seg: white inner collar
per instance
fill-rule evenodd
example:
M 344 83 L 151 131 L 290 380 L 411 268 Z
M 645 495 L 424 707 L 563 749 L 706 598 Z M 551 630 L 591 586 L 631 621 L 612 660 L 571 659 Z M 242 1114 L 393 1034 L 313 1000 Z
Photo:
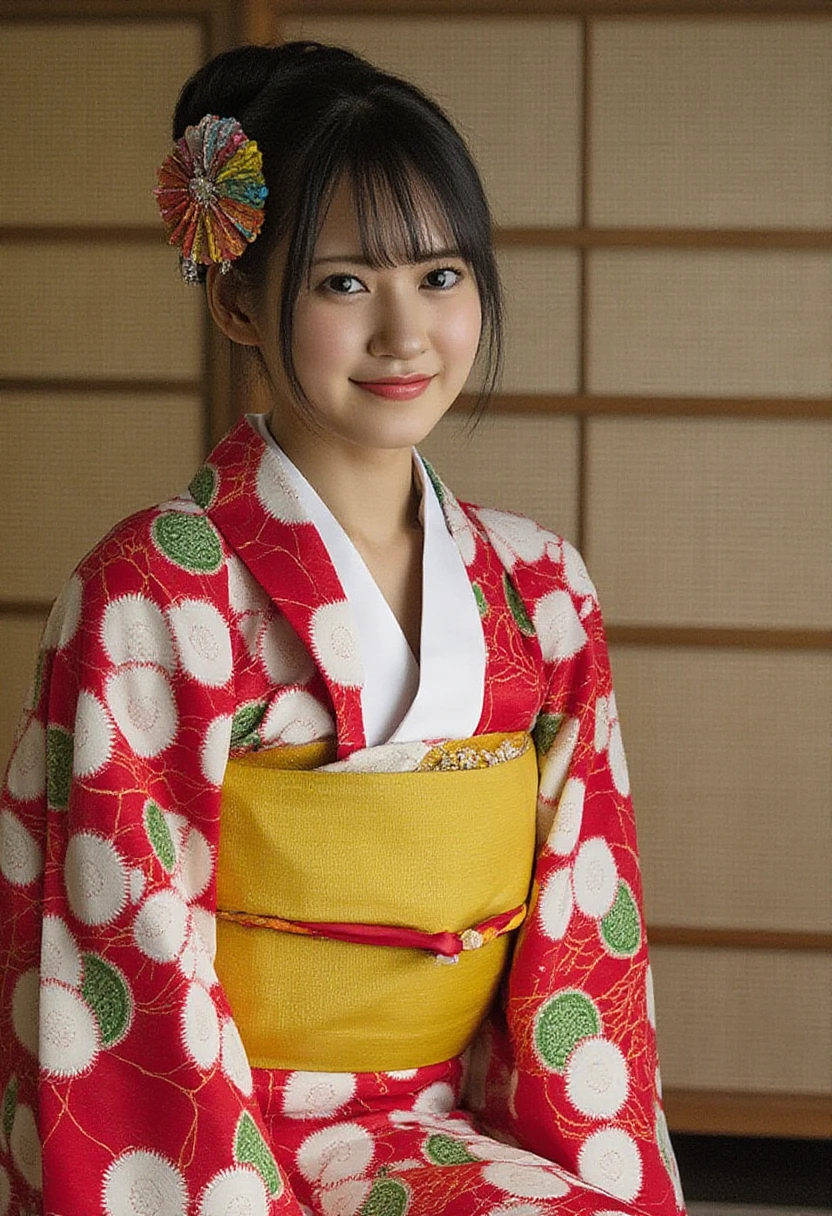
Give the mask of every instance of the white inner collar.
M 479 610 L 460 552 L 447 527 L 442 509 L 419 454 L 413 449 L 414 466 L 422 488 L 421 520 L 423 525 L 422 596 L 420 663 L 416 662 L 401 627 L 353 542 L 315 490 L 275 442 L 267 427 L 265 415 L 252 415 L 249 419 L 279 459 L 295 487 L 304 510 L 322 538 L 351 607 L 358 634 L 364 677 L 361 695 L 366 746 L 425 739 L 464 738 L 474 734 L 482 712 L 486 655 Z

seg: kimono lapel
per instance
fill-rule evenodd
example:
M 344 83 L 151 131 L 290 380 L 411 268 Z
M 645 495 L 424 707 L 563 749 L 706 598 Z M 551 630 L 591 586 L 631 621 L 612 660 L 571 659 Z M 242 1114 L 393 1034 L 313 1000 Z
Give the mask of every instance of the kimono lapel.
M 278 457 L 245 418 L 218 444 L 192 484 L 192 493 L 233 550 L 284 615 L 313 656 L 327 688 L 335 712 L 339 759 L 365 745 L 361 700 L 363 677 L 358 637 L 352 613 L 337 574 L 320 535 L 310 520 Z
M 324 543 L 276 455 L 245 418 L 219 444 L 193 482 L 192 493 L 229 544 L 290 623 L 315 659 L 335 711 L 339 760 L 366 745 L 361 699 L 364 680 L 358 632 L 346 595 Z M 518 721 L 521 708 L 542 700 L 542 657 L 530 611 L 521 599 L 488 534 L 472 508 L 459 502 L 425 461 L 449 531 L 459 549 L 480 611 L 486 648 L 485 688 L 481 715 L 475 734 L 514 730 L 533 723 Z
M 486 648 L 486 663 L 482 712 L 475 734 L 531 728 L 536 714 L 528 715 L 528 706 L 535 703 L 539 709 L 546 691 L 542 675 L 544 665 L 530 606 L 525 605 L 514 584 L 511 573 L 499 556 L 488 533 L 469 504 L 460 504 L 429 463 L 422 459 L 440 503 L 448 529 L 459 549 L 480 611 Z M 522 720 L 525 712 L 530 721 Z
M 474 733 L 481 716 L 484 691 L 486 648 L 478 606 L 457 547 L 450 533 L 436 494 L 421 458 L 414 460 L 414 470 L 421 485 L 422 500 L 420 512 L 423 530 L 421 638 L 420 666 L 417 690 L 409 707 L 391 736 L 391 741 L 467 737 Z

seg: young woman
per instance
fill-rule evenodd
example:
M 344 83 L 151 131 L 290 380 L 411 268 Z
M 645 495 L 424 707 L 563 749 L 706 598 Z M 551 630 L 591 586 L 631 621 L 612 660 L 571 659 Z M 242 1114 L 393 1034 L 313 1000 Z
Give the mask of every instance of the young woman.
M 0 1212 L 122 1216 L 252 1213 L 675 1216 L 683 1204 L 659 1095 L 651 994 L 628 780 L 596 594 L 576 551 L 525 518 L 459 503 L 414 450 L 453 403 L 480 354 L 487 391 L 499 370 L 501 304 L 486 201 L 469 153 L 444 114 L 416 89 L 338 48 L 291 44 L 237 49 L 209 63 L 184 86 L 157 197 L 187 278 L 203 281 L 212 318 L 243 358 L 237 391 L 248 413 L 213 452 L 184 495 L 121 522 L 77 568 L 50 615 L 32 694 L 7 771 L 0 814 Z

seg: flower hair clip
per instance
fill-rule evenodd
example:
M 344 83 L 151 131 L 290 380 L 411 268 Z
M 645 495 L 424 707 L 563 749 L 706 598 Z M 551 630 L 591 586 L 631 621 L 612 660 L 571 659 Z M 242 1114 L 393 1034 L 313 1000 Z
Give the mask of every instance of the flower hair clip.
M 262 156 L 255 141 L 248 139 L 237 119 L 205 115 L 196 126 L 189 126 L 158 170 L 159 185 L 154 192 L 170 244 L 178 246 L 182 255 L 181 270 L 186 283 L 197 283 L 199 265 L 219 264 L 226 274 L 231 264 L 259 234 L 264 220 L 264 202 L 268 193 L 262 171 Z

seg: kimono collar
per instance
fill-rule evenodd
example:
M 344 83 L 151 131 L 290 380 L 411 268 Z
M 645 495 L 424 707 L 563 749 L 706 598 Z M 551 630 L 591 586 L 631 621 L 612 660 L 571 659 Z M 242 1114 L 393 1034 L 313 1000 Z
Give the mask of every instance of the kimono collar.
M 201 487 L 212 487 L 202 503 L 215 526 L 285 616 L 314 657 L 330 695 L 337 723 L 339 759 L 368 744 L 361 697 L 365 682 L 360 633 L 344 587 L 295 479 L 278 453 L 264 440 L 255 417 L 241 420 L 212 453 L 199 476 Z M 425 468 L 443 512 L 435 511 L 434 525 L 445 517 L 446 527 L 466 565 L 470 565 L 481 542 L 461 508 L 425 462 Z M 480 690 L 476 709 L 481 709 L 486 645 L 478 628 L 478 649 L 464 651 Z M 471 611 L 477 611 L 473 590 L 457 559 L 449 562 L 447 548 L 444 557 L 445 570 L 456 567 L 456 579 L 451 593 L 468 595 Z M 409 738 L 426 725 L 418 694 L 400 725 Z M 426 654 L 429 679 L 436 680 L 436 657 L 429 644 Z M 468 708 L 466 722 L 473 718 L 470 734 L 480 714 Z M 438 722 L 430 737 L 443 736 L 443 723 Z M 424 494 L 423 505 L 428 511 L 432 495 Z M 448 605 L 435 607 L 447 617 Z

